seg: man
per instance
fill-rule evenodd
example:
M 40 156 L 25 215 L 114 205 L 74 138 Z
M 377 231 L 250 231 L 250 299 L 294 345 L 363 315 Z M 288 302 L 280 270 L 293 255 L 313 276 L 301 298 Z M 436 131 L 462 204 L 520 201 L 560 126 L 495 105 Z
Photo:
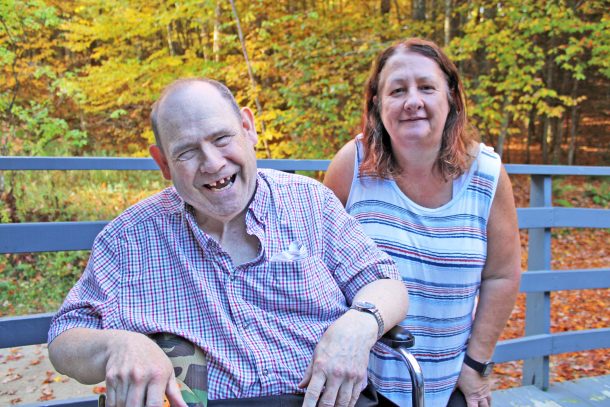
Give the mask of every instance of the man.
M 107 380 L 107 406 L 160 406 L 164 392 L 174 406 L 185 406 L 177 388 L 171 363 L 160 348 L 147 336 L 162 331 L 186 338 L 202 349 L 207 356 L 209 399 L 247 398 L 304 392 L 303 406 L 354 406 L 364 385 L 369 352 L 379 335 L 400 321 L 407 312 L 407 294 L 393 263 L 365 236 L 355 220 L 346 214 L 332 192 L 311 179 L 269 170 L 257 171 L 254 147 L 257 141 L 252 111 L 238 108 L 229 90 L 219 82 L 203 79 L 186 79 L 170 85 L 154 105 L 151 120 L 157 143 L 149 149 L 166 179 L 171 179 L 174 186 L 135 205 L 109 224 L 96 239 L 87 268 L 54 319 L 49 335 L 49 356 L 57 370 L 87 384 Z M 361 305 L 350 310 L 350 304 Z

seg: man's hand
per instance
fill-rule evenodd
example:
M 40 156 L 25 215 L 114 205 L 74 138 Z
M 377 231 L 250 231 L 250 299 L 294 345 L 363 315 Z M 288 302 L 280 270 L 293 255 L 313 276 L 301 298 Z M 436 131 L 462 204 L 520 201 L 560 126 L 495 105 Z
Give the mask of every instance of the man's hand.
M 121 331 L 107 349 L 106 377 L 107 397 L 106 405 L 110 407 L 153 406 L 162 406 L 164 393 L 166 395 L 172 406 L 186 407 L 175 379 L 173 367 L 169 359 L 156 343 L 143 334 Z
M 49 354 L 55 368 L 61 373 L 73 377 L 82 383 L 91 384 L 98 383 L 105 379 L 107 390 L 106 407 L 162 407 L 164 393 L 173 407 L 188 407 L 181 396 L 170 360 L 156 343 L 143 334 L 119 330 L 100 330 L 85 328 L 74 328 L 61 333 L 49 346 Z
M 491 381 L 490 377 L 483 377 L 473 369 L 463 364 L 458 380 L 457 385 L 464 395 L 467 403 L 467 407 L 491 407 Z
M 307 388 L 303 407 L 315 407 L 319 401 L 319 406 L 354 406 L 364 386 L 370 350 L 376 341 L 378 327 L 373 315 L 352 310 L 345 314 L 329 327 L 314 350 L 313 358 L 306 371 L 303 379 L 298 387 Z

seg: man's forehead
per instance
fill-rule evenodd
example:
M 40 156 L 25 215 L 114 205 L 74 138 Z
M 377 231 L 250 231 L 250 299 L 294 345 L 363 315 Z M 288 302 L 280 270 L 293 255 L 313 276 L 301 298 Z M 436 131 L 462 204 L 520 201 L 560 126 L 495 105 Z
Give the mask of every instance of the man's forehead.
M 160 102 L 158 109 L 158 119 L 160 127 L 172 127 L 179 126 L 188 122 L 199 122 L 210 119 L 216 119 L 224 121 L 231 125 L 236 125 L 239 121 L 231 105 L 220 93 L 217 89 L 206 83 L 192 83 L 187 86 L 183 86 L 168 93 Z

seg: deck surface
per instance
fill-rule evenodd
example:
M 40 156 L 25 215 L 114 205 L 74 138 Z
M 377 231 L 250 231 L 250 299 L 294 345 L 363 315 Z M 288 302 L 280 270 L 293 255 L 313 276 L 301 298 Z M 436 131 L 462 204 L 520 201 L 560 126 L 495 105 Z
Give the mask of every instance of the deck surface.
M 534 386 L 528 386 L 496 391 L 493 394 L 493 407 L 561 407 L 565 406 L 576 407 L 587 406 L 610 407 L 610 375 L 593 377 L 558 383 L 553 383 L 548 391 L 543 391 Z

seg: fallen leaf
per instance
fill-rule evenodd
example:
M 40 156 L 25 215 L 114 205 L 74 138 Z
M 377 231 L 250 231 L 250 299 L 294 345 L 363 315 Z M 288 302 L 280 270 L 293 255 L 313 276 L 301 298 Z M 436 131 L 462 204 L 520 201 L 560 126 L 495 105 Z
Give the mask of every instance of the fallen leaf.
M 18 380 L 22 378 L 22 375 L 18 374 L 9 374 L 7 378 L 2 381 L 3 385 L 4 384 Z
M 6 357 L 6 361 L 16 361 L 21 359 L 25 356 L 23 354 L 19 353 L 14 353 L 12 354 L 11 354 Z
M 46 401 L 50 400 L 55 399 L 53 389 L 50 388 L 50 386 L 46 385 L 41 388 L 41 394 L 42 394 L 38 399 L 38 401 Z
M 21 398 L 15 398 L 10 400 L 10 404 L 13 405 L 20 404 L 22 400 Z
M 106 392 L 106 387 L 104 386 L 95 386 L 92 388 L 92 392 L 95 394 L 102 394 Z
M 42 384 L 47 384 L 52 383 L 54 378 L 52 377 L 56 374 L 52 371 L 46 371 L 46 376 L 45 380 L 43 380 Z

